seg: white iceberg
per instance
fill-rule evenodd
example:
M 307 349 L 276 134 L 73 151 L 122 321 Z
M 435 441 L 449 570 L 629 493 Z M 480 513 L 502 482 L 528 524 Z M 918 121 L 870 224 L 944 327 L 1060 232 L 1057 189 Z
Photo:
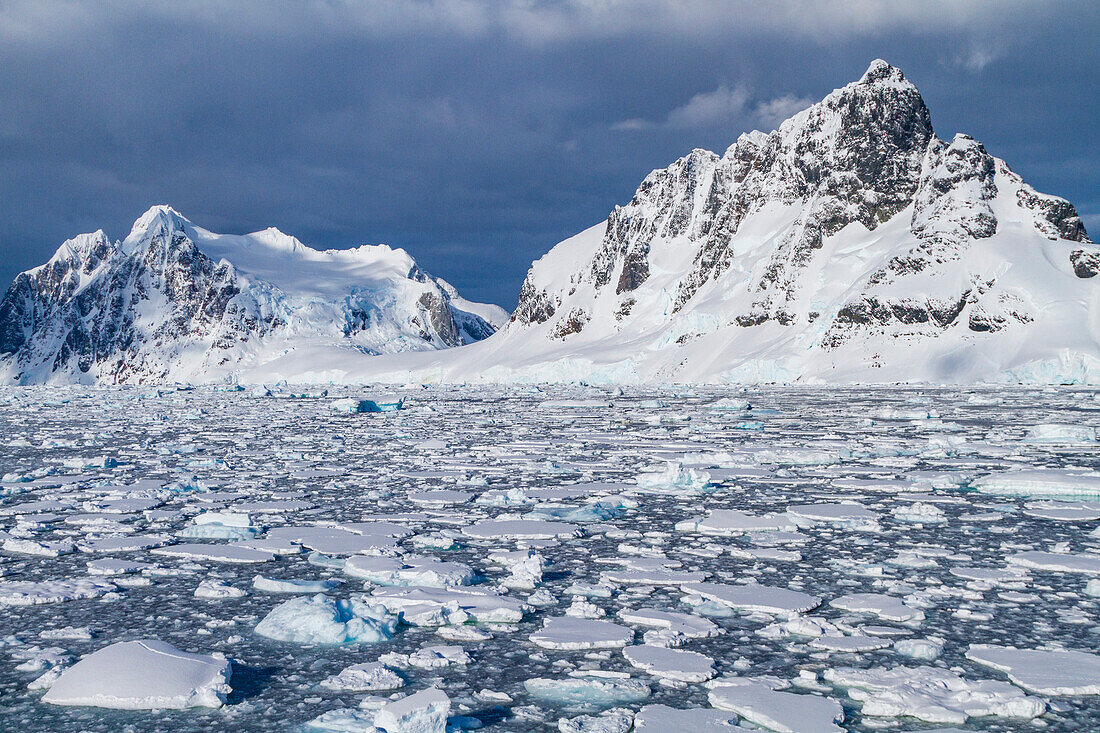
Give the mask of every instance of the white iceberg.
M 314 596 L 293 598 L 282 603 L 267 614 L 255 628 L 256 633 L 275 640 L 310 644 L 349 644 L 382 642 L 393 638 L 399 618 L 391 614 L 382 605 L 371 605 L 356 599 L 334 599 L 320 593 Z

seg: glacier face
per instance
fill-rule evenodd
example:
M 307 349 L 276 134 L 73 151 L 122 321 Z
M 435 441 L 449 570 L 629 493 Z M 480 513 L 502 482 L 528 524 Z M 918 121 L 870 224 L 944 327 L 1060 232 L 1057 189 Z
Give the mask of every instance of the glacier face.
M 447 348 L 484 339 L 506 321 L 507 313 L 499 307 L 465 301 L 452 286 L 423 272 L 404 250 L 367 245 L 351 250 L 316 251 L 274 228 L 248 235 L 218 235 L 196 226 L 168 206 L 155 206 L 138 219 L 127 238 L 113 243 L 101 230 L 65 241 L 48 263 L 17 276 L 0 303 L 0 374 L 8 383 L 75 382 L 120 383 L 221 380 L 270 360 L 300 354 L 300 361 L 322 370 L 324 355 L 335 351 L 362 355 Z
M 969 135 L 939 140 L 920 92 L 896 68 L 878 59 L 860 79 L 784 122 L 775 132 L 743 134 L 722 156 L 700 149 L 647 176 L 628 205 L 616 208 L 605 222 L 561 244 L 531 267 L 509 327 L 474 352 L 491 350 L 498 341 L 522 342 L 526 361 L 500 362 L 498 374 L 539 378 L 582 373 L 613 379 L 740 381 L 809 379 L 831 381 L 1038 379 L 1100 381 L 1100 313 L 1095 276 L 1100 270 L 1100 248 L 1091 243 L 1071 203 L 1037 192 Z

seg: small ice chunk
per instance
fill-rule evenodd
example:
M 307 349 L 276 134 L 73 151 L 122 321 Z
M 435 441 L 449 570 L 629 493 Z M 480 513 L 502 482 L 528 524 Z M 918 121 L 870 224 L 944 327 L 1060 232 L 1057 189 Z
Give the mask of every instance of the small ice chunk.
M 398 689 L 405 685 L 404 678 L 380 663 L 375 662 L 350 665 L 336 675 L 331 676 L 320 683 L 324 687 L 339 691 L 362 692 Z
M 247 595 L 247 592 L 241 589 L 230 586 L 209 578 L 201 581 L 194 592 L 194 596 L 198 598 L 213 599 L 240 598 Z
M 429 688 L 383 706 L 376 714 L 373 722 L 375 727 L 386 733 L 444 733 L 450 709 L 450 700 L 444 692 L 436 688 Z
M 42 699 L 46 702 L 58 705 L 81 705 L 125 709 L 180 709 L 192 707 L 221 707 L 230 689 L 229 683 L 231 664 L 224 656 L 185 653 L 167 643 L 157 640 L 139 640 L 111 644 L 84 658 L 63 672 Z

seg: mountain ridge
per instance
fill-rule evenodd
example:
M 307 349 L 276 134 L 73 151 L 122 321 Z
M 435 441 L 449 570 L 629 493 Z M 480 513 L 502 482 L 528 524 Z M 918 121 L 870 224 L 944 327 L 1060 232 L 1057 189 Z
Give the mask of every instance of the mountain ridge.
M 0 372 L 21 383 L 84 381 L 102 382 L 215 381 L 233 377 L 240 368 L 304 345 L 325 345 L 364 354 L 455 346 L 489 336 L 507 316 L 503 309 L 464 300 L 453 287 L 424 273 L 404 250 L 369 244 L 350 250 L 315 250 L 273 228 L 246 235 L 220 235 L 201 228 L 167 205 L 155 205 L 137 219 L 126 238 L 112 242 L 102 230 L 68 239 L 45 264 L 18 275 L 0 302 Z
M 748 381 L 885 382 L 1063 381 L 1100 383 L 1100 253 L 1070 201 L 1036 191 L 977 140 L 962 133 L 941 140 L 920 91 L 896 67 L 877 59 L 858 80 L 836 89 L 771 132 L 741 133 L 723 154 L 697 149 L 646 176 L 629 202 L 614 208 L 605 221 L 559 243 L 531 266 L 508 324 L 489 337 L 453 350 L 372 356 L 313 343 L 310 349 L 248 363 L 231 375 L 244 381 L 563 381 L 742 382 Z M 213 252 L 232 241 L 196 230 L 194 236 Z M 101 241 L 83 242 L 94 251 Z

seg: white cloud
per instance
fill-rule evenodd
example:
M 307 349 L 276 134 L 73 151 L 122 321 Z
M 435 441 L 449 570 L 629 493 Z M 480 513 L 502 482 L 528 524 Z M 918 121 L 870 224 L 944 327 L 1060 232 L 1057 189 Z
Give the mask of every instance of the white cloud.
M 754 110 L 757 125 L 762 129 L 776 129 L 781 122 L 818 101 L 807 97 L 797 97 L 793 95 L 784 95 L 779 97 L 759 103 Z
M 1000 59 L 1003 55 L 1003 51 L 992 49 L 982 46 L 974 46 L 967 53 L 958 55 L 955 60 L 956 65 L 960 66 L 973 73 L 980 72 L 990 64 Z
M 743 116 L 748 100 L 748 94 L 741 88 L 731 89 L 724 85 L 711 92 L 696 94 L 685 104 L 669 112 L 666 123 L 667 127 L 693 129 L 729 123 Z
M 652 129 L 710 129 L 722 127 L 759 127 L 765 129 L 774 129 L 781 121 L 812 104 L 817 100 L 789 95 L 753 102 L 750 93 L 742 87 L 720 86 L 713 91 L 696 94 L 684 104 L 669 111 L 663 120 L 658 121 L 641 118 L 633 118 L 614 123 L 611 130 L 630 131 Z
M 1054 4 L 1009 0 L 925 0 L 916 3 L 893 0 L 610 0 L 406 0 L 398 3 L 373 0 L 330 0 L 322 2 L 272 4 L 264 0 L 194 0 L 190 2 L 151 3 L 146 0 L 114 0 L 109 3 L 74 0 L 6 0 L 0 4 L 0 38 L 45 42 L 59 33 L 87 32 L 96 25 L 126 20 L 157 19 L 172 23 L 188 23 L 273 36 L 302 36 L 312 32 L 351 33 L 371 37 L 417 33 L 465 36 L 500 34 L 533 43 L 630 37 L 640 34 L 733 38 L 769 32 L 827 41 L 879 34 L 896 30 L 923 31 L 980 30 L 1014 16 L 1032 21 L 1052 14 Z

